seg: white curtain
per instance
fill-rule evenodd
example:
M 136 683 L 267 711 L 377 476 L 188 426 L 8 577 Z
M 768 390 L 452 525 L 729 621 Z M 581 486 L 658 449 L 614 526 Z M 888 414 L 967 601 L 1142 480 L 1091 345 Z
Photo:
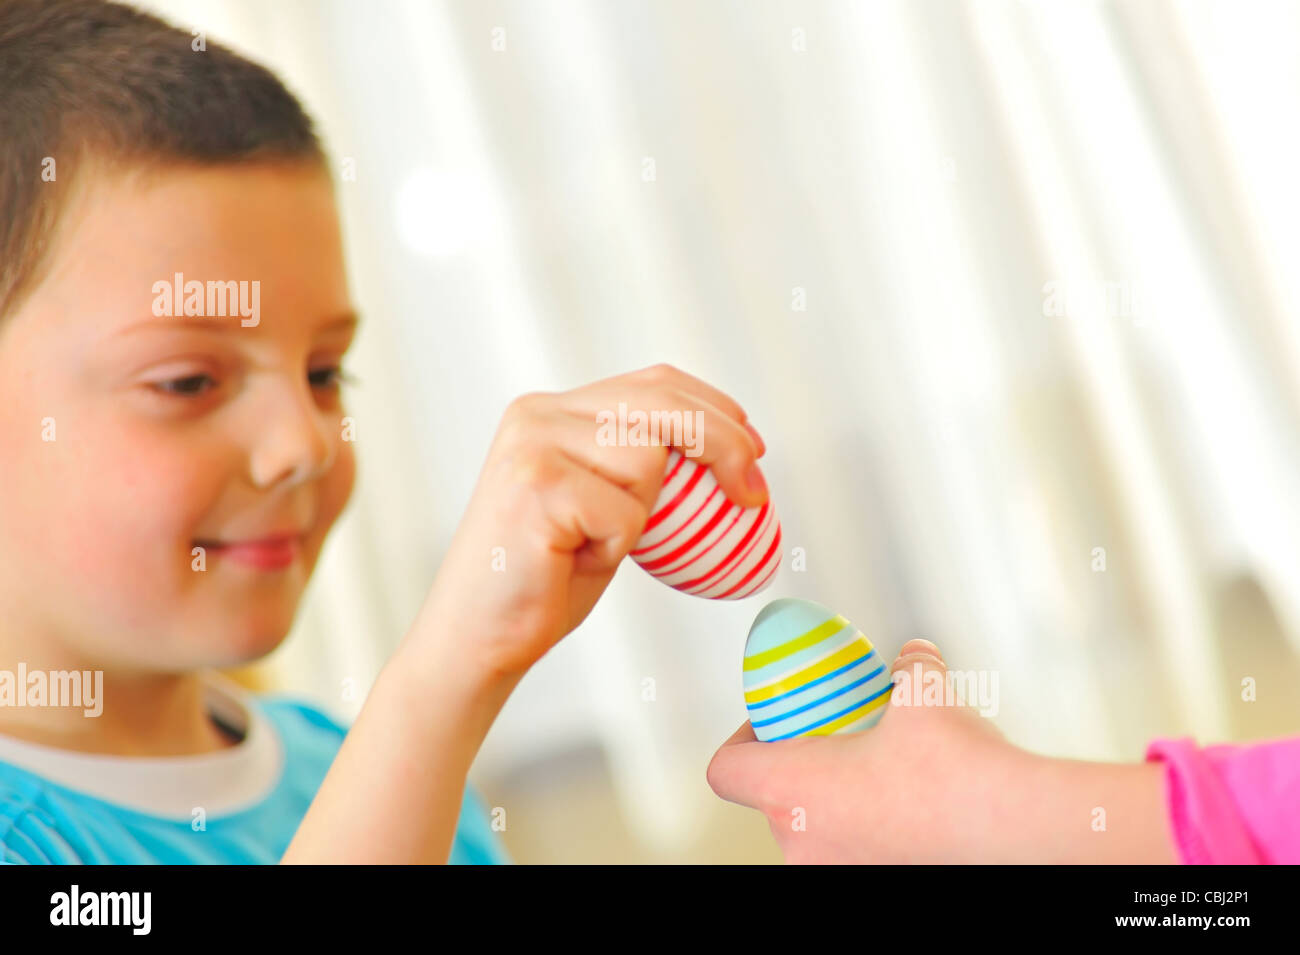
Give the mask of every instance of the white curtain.
M 1280 2 L 584 2 L 219 0 L 150 4 L 176 21 L 240 48 L 279 72 L 319 119 L 338 169 L 354 294 L 365 319 L 353 364 L 361 478 L 351 507 L 329 544 L 294 635 L 272 661 L 279 681 L 352 713 L 433 579 L 505 403 L 520 391 L 559 389 L 666 360 L 734 394 L 767 439 L 765 467 L 789 548 L 802 548 L 807 570 L 784 569 L 764 597 L 733 605 L 677 595 L 627 565 L 590 619 L 528 675 L 493 730 L 474 772 L 485 777 L 592 744 L 606 754 L 628 822 L 649 843 L 680 846 L 696 835 L 714 798 L 703 780 L 709 755 L 744 719 L 738 662 L 749 623 L 768 596 L 806 596 L 844 613 L 890 653 L 912 635 L 936 640 L 955 667 L 999 672 L 1000 726 L 1018 744 L 1055 755 L 1135 760 L 1153 735 L 1191 733 L 1206 743 L 1297 730 L 1300 633 L 1300 185 L 1299 6 Z

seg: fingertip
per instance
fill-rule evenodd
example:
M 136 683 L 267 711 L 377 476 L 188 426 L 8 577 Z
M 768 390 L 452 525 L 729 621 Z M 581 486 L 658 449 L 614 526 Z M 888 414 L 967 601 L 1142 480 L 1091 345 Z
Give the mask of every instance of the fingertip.
M 711 759 L 706 771 L 706 780 L 716 795 L 728 801 L 745 804 L 744 786 L 741 780 L 747 760 L 741 757 L 744 750 L 738 748 L 745 744 L 758 742 L 749 721 L 748 720 L 722 744 Z
M 895 659 L 890 669 L 891 678 L 900 671 L 908 671 L 917 672 L 917 667 L 921 673 L 938 672 L 946 672 L 946 663 L 940 658 L 928 652 L 910 652 L 912 653 L 901 654 Z
M 922 638 L 913 638 L 903 645 L 899 652 L 900 657 L 906 655 L 917 653 L 927 653 L 943 662 L 943 656 L 938 646 L 929 640 Z
M 756 462 L 746 459 L 736 463 L 728 462 L 715 462 L 711 467 L 717 483 L 730 502 L 745 508 L 760 507 L 769 498 L 766 482 Z
M 765 501 L 769 497 L 769 492 L 765 478 L 756 460 L 748 464 L 744 474 L 745 488 L 750 497 L 758 503 Z

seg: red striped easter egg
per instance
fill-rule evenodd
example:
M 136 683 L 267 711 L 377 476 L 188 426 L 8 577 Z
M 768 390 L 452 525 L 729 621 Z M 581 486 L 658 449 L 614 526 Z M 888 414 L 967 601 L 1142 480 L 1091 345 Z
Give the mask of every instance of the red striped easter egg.
M 668 459 L 664 482 L 642 535 L 630 556 L 646 571 L 678 591 L 712 599 L 739 599 L 763 591 L 774 579 L 781 563 L 781 527 L 770 499 L 762 507 L 744 508 L 728 500 L 707 467 L 697 464 L 673 448 Z

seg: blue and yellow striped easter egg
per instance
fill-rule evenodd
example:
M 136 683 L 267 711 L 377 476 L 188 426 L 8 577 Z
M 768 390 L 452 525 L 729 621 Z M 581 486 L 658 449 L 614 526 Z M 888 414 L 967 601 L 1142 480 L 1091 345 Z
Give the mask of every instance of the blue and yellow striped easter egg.
M 754 733 L 762 741 L 857 731 L 872 727 L 883 715 L 893 687 L 888 662 L 848 620 L 811 601 L 787 598 L 770 601 L 756 616 L 747 638 L 743 666 L 744 695 Z

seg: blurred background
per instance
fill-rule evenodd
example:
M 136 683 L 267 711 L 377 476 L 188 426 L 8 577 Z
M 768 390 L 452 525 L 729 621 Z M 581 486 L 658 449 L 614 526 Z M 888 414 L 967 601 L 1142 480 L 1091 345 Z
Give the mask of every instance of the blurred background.
M 425 597 L 507 401 L 523 391 L 563 389 L 665 360 L 715 384 L 741 401 L 769 445 L 764 467 L 785 532 L 786 561 L 772 589 L 747 601 L 715 603 L 677 594 L 627 562 L 595 612 L 522 681 L 470 774 L 488 805 L 507 809 L 506 845 L 517 862 L 780 862 L 763 817 L 717 799 L 704 779 L 711 754 L 745 720 L 739 660 L 751 619 L 770 597 L 805 596 L 843 612 L 890 655 L 914 635 L 937 641 L 953 667 L 999 673 L 999 726 L 1016 744 L 1047 755 L 1133 761 L 1155 736 L 1192 736 L 1204 744 L 1300 732 L 1300 132 L 1300 6 L 1282 2 L 916 2 L 590 2 L 379 0 L 178 0 L 140 4 L 260 60 L 281 75 L 317 118 L 335 163 L 355 299 L 365 318 L 351 365 L 361 475 L 352 505 L 328 544 L 294 633 L 257 676 L 351 717 Z

